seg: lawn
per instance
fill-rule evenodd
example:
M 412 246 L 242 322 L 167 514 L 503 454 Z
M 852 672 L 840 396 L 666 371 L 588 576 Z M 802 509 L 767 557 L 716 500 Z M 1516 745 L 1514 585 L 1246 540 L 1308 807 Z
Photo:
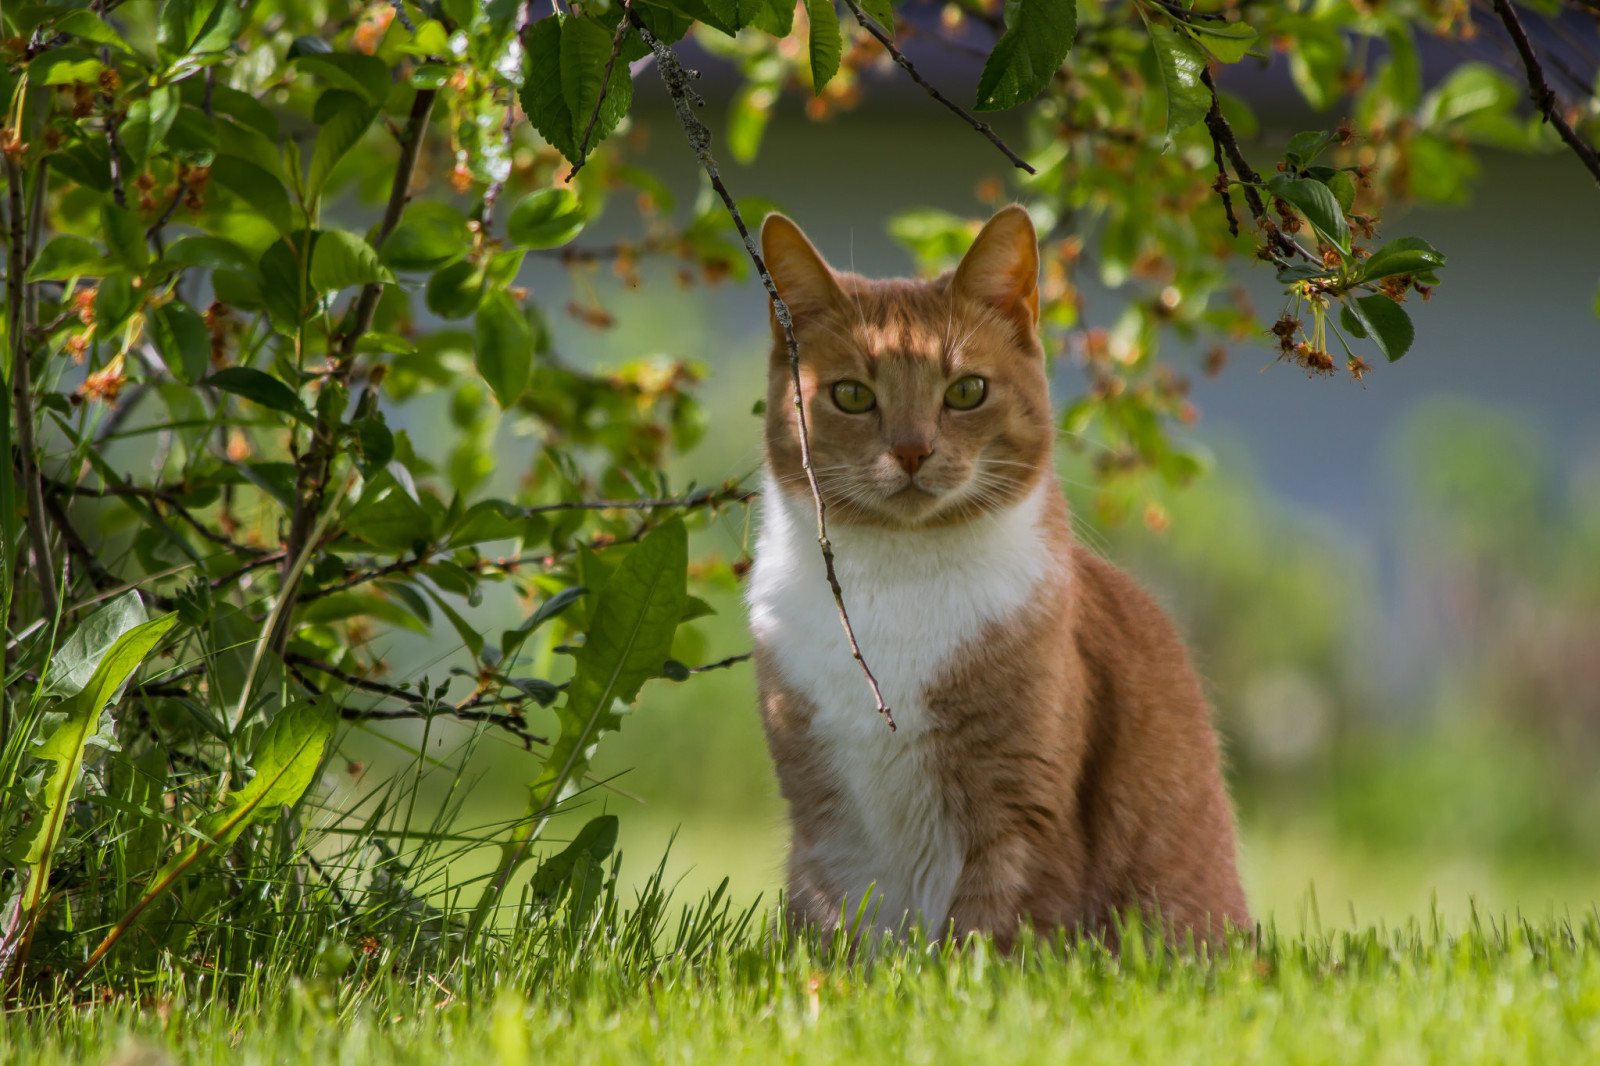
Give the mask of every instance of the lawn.
M 1404 929 L 1288 936 L 1267 929 L 1256 946 L 1239 941 L 1217 959 L 1134 949 L 1117 959 L 1092 946 L 1030 945 L 1003 959 L 986 946 L 900 948 L 849 961 L 720 923 L 687 923 L 663 955 L 649 956 L 595 932 L 537 970 L 539 977 L 506 962 L 430 975 L 397 974 L 381 955 L 357 960 L 344 976 L 295 976 L 270 964 L 238 978 L 230 997 L 153 990 L 142 1004 L 125 998 L 11 1014 L 5 1021 L 3 1060 L 37 1066 L 154 1063 L 585 1063 L 1009 1063 L 1575 1063 L 1600 1061 L 1600 916 L 1570 922 L 1470 921 L 1453 930 L 1417 922 Z

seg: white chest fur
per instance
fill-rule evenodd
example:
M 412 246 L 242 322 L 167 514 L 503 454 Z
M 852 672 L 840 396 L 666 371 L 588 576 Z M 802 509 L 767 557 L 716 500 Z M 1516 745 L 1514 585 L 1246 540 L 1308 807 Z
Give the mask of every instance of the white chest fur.
M 873 885 L 878 925 L 894 928 L 908 912 L 934 927 L 943 926 L 962 865 L 961 844 L 937 781 L 927 765 L 928 689 L 961 651 L 992 623 L 1004 619 L 1025 605 L 1054 565 L 1042 520 L 1049 478 L 1017 506 L 958 527 L 920 532 L 896 532 L 860 527 L 830 527 L 839 579 L 859 645 L 899 726 L 891 733 L 876 711 L 860 669 L 849 653 L 818 550 L 811 501 L 780 491 L 769 477 L 764 493 L 765 512 L 747 592 L 753 636 L 769 652 L 788 686 L 806 697 L 816 710 L 811 733 L 847 798 L 847 814 L 832 836 L 818 842 L 808 858 L 821 864 L 833 883 L 844 886 L 851 911 Z

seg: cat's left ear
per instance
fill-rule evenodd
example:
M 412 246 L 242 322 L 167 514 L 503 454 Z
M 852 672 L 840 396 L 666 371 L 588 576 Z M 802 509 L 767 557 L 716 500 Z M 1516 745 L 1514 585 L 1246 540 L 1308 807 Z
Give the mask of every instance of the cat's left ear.
M 957 268 L 951 285 L 957 293 L 990 305 L 1005 314 L 1015 317 L 1031 330 L 1038 325 L 1038 294 L 1039 253 L 1036 233 L 1027 210 L 1014 204 L 998 211 L 983 228 Z

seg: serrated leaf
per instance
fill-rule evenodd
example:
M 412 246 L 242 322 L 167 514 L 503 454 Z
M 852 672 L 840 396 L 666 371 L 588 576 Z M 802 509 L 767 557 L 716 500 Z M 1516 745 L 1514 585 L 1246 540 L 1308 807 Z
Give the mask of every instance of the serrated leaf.
M 81 777 L 87 745 L 100 731 L 102 709 L 178 620 L 175 612 L 127 629 L 108 647 L 81 689 L 61 702 L 56 711 L 63 717 L 59 726 L 29 753 L 35 758 L 56 764 L 43 782 L 33 820 L 13 846 L 28 870 L 21 903 L 24 915 L 34 915 L 48 890 L 51 865 L 63 832 L 73 791 Z
M 842 35 L 834 0 L 804 0 L 809 25 L 808 34 L 808 54 L 814 94 L 819 94 L 825 86 L 838 72 L 842 54 Z
M 570 188 L 555 187 L 535 190 L 522 199 L 512 211 L 507 223 L 507 235 L 514 242 L 526 248 L 541 249 L 555 247 L 567 243 L 578 235 L 586 224 L 587 214 L 579 195 Z
M 894 26 L 893 5 L 893 0 L 859 0 L 859 5 L 864 12 L 886 29 L 892 30 Z
M 50 659 L 41 682 L 41 691 L 48 696 L 67 697 L 82 691 L 109 650 L 124 634 L 149 620 L 141 596 L 137 591 L 131 590 L 113 599 L 82 621 Z
M 540 136 L 571 162 L 577 162 L 578 152 L 573 135 L 573 120 L 563 92 L 561 72 L 562 52 L 562 25 L 560 16 L 550 16 L 537 21 L 524 33 L 524 82 L 519 95 L 523 110 Z
M 632 101 L 632 83 L 628 65 L 620 60 L 611 65 L 610 78 L 606 79 L 606 68 L 611 55 L 613 32 L 597 19 L 587 16 L 572 16 L 565 19 L 561 28 L 560 51 L 561 57 L 560 74 L 563 98 L 572 123 L 572 143 L 580 155 L 592 150 L 612 132 L 627 113 Z M 592 116 L 595 120 L 592 130 L 588 127 Z
M 217 809 L 201 818 L 195 827 L 198 837 L 152 876 L 138 902 L 105 937 L 86 961 L 84 972 L 96 964 L 143 915 L 149 906 L 171 889 L 190 868 L 236 841 L 251 824 L 274 822 L 282 808 L 296 805 L 313 781 L 339 718 L 331 701 L 325 706 L 309 703 L 294 704 L 274 717 L 260 738 L 251 759 L 252 775 L 244 787 L 227 795 Z
M 503 845 L 500 866 L 478 902 L 472 925 L 478 928 L 496 903 L 507 880 L 528 857 L 527 849 L 548 820 L 550 813 L 582 776 L 600 736 L 621 726 L 614 704 L 631 702 L 645 681 L 657 675 L 668 657 L 686 595 L 687 537 L 682 521 L 675 518 L 644 537 L 599 590 L 584 644 L 575 652 L 575 672 L 556 714 L 560 731 L 537 778 L 530 784 L 528 808 Z
M 361 237 L 343 230 L 326 230 L 319 233 L 313 247 L 310 271 L 310 283 L 317 290 L 324 291 L 348 288 L 369 284 L 392 284 L 395 280 L 393 273 L 380 262 L 378 252 Z
M 1346 304 L 1390 362 L 1396 362 L 1407 353 L 1414 339 L 1414 327 L 1408 315 L 1400 305 L 1386 295 L 1375 294 L 1359 297 Z
M 1166 144 L 1170 145 L 1176 134 L 1201 120 L 1210 109 L 1212 95 L 1201 79 L 1206 63 L 1205 54 L 1187 38 L 1164 26 L 1151 24 L 1149 30 L 1167 96 Z
M 1322 238 L 1337 247 L 1347 256 L 1350 252 L 1350 231 L 1344 215 L 1333 193 L 1325 184 L 1312 178 L 1299 178 L 1287 173 L 1276 173 L 1268 180 L 1268 187 L 1273 194 L 1282 199 L 1302 214 Z
M 619 820 L 615 815 L 600 815 L 589 821 L 565 848 L 544 860 L 529 880 L 528 892 L 536 905 L 546 905 L 555 899 L 571 880 L 582 859 L 587 859 L 590 864 L 597 865 L 609 855 L 614 848 L 618 836 Z
M 1070 51 L 1077 30 L 1077 4 L 1060 0 L 1009 0 L 1004 7 L 1006 29 L 987 58 L 978 83 L 975 107 L 981 111 L 1002 110 L 1030 101 L 1046 89 Z
M 487 294 L 479 308 L 475 322 L 475 355 L 477 368 L 502 409 L 510 408 L 528 387 L 532 368 L 532 337 L 528 322 L 506 293 L 493 290 Z

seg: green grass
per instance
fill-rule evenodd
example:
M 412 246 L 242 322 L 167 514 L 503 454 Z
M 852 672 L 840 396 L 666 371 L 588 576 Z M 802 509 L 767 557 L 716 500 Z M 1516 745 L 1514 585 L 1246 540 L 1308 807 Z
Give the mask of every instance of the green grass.
M 896 948 L 853 960 L 774 937 L 761 927 L 736 928 L 725 913 L 701 908 L 659 954 L 641 954 L 625 934 L 594 932 L 535 978 L 500 959 L 475 970 L 401 976 L 381 958 L 362 960 L 344 977 L 295 976 L 270 964 L 241 984 L 230 1002 L 176 984 L 144 998 L 16 1012 L 5 1019 L 0 1061 L 46 1066 L 110 1063 L 501 1063 L 940 1063 L 1576 1063 L 1600 1061 L 1600 917 L 1538 923 L 1470 921 L 1453 930 L 1414 923 L 1404 930 L 1281 936 L 1269 929 L 1255 946 L 1240 941 L 1218 959 L 1132 949 L 1118 959 L 1093 946 L 1031 945 L 1004 959 L 987 946 Z

